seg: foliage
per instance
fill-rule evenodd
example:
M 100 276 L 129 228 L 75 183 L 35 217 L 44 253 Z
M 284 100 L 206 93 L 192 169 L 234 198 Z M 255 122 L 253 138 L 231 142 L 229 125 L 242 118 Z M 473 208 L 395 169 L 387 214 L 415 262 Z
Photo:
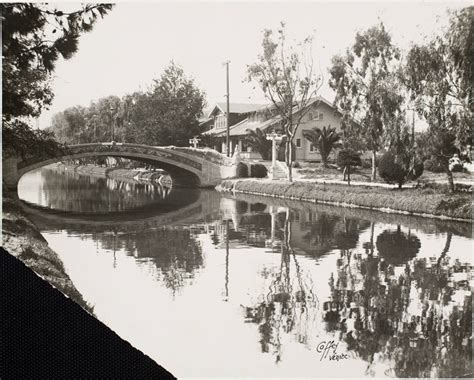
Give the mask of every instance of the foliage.
M 454 155 L 449 161 L 449 168 L 451 172 L 463 172 L 464 170 L 463 162 L 461 160 L 458 155 Z
M 248 176 L 249 169 L 248 169 L 247 165 L 241 162 L 239 162 L 237 166 L 236 173 L 236 177 L 239 178 L 247 178 Z
M 195 85 L 194 80 L 186 77 L 182 68 L 171 62 L 161 76 L 159 80 L 155 80 L 152 90 L 139 99 L 139 108 L 142 108 L 142 113 L 134 112 L 131 122 L 134 126 L 132 132 L 135 142 L 152 145 L 166 145 L 189 146 L 189 139 L 201 133 L 198 120 L 202 114 L 202 110 L 205 104 L 205 94 Z
M 388 183 L 397 183 L 399 188 L 409 179 L 413 180 L 418 178 L 423 172 L 423 163 L 417 156 L 415 151 L 413 138 L 410 135 L 409 128 L 402 119 L 396 125 L 392 132 L 389 148 L 389 151 L 384 154 L 381 159 L 378 166 L 380 176 Z
M 472 106 L 473 102 L 472 72 L 474 52 L 474 7 L 468 7 L 451 13 L 449 27 L 445 31 L 424 45 L 414 45 L 408 53 L 403 78 L 412 98 L 416 105 L 418 114 L 427 120 L 429 127 L 428 132 L 424 135 L 430 140 L 425 142 L 425 158 L 429 158 L 437 162 L 444 167 L 447 174 L 449 186 L 454 192 L 454 185 L 452 174 L 449 169 L 449 160 L 453 154 L 462 150 L 470 143 L 473 124 Z
M 452 156 L 459 152 L 455 144 L 456 138 L 455 132 L 452 130 L 447 130 L 443 128 L 430 128 L 421 134 L 419 138 L 422 143 L 417 145 L 418 147 L 418 153 L 424 161 L 425 160 L 430 159 L 437 168 L 441 167 L 445 173 L 447 173 L 450 191 L 454 191 L 454 184 L 451 171 L 449 169 L 449 161 Z
M 288 199 L 292 198 L 296 199 L 340 204 L 344 204 L 372 209 L 393 209 L 407 213 L 431 214 L 471 220 L 471 194 L 463 194 L 457 193 L 451 196 L 439 191 L 412 189 L 394 193 L 391 189 L 363 186 L 351 186 L 307 183 L 301 182 L 289 183 L 285 182 L 237 181 L 223 180 L 221 184 L 221 189 L 232 189 L 237 192 L 248 192 L 259 193 L 263 195 L 278 196 Z
M 304 131 L 303 136 L 308 140 L 319 150 L 321 157 L 322 162 L 324 167 L 328 167 L 328 157 L 333 149 L 339 146 L 340 137 L 335 128 L 325 126 L 321 129 L 316 127 L 309 131 Z
M 286 137 L 285 146 L 285 159 L 288 169 L 288 180 L 292 182 L 293 140 L 302 119 L 308 110 L 308 107 L 322 84 L 322 77 L 315 74 L 313 70 L 313 62 L 311 54 L 312 37 L 308 37 L 299 45 L 299 49 L 293 46 L 287 46 L 285 24 L 281 22 L 281 26 L 277 31 L 275 36 L 272 30 L 265 29 L 262 43 L 263 53 L 258 56 L 258 61 L 247 68 L 248 81 L 255 81 L 263 91 L 265 95 L 272 103 L 278 115 L 281 119 L 281 124 Z
M 201 134 L 199 137 L 201 141 L 200 141 L 199 145 L 204 147 L 208 147 L 212 149 L 221 145 L 221 139 L 215 136 L 216 135 L 206 134 Z
M 197 88 L 193 80 L 186 77 L 181 67 L 171 62 L 158 80 L 154 80 L 154 84 L 148 91 L 129 94 L 123 97 L 111 96 L 99 99 L 86 108 L 80 107 L 71 107 L 53 116 L 52 129 L 60 141 L 71 143 L 100 142 L 113 140 L 121 142 L 125 142 L 152 145 L 166 145 L 189 146 L 189 139 L 201 133 L 198 120 L 205 103 L 203 92 Z
M 297 169 L 301 168 L 301 166 L 299 162 L 298 161 L 294 161 L 293 163 L 292 161 L 292 167 L 295 168 L 299 168 Z
M 19 155 L 22 159 L 26 159 L 32 157 L 50 158 L 58 155 L 64 153 L 65 148 L 55 140 L 54 136 L 50 131 L 42 130 L 34 130 L 27 125 L 26 123 L 19 120 L 15 120 L 11 121 L 4 121 L 2 128 L 2 142 L 3 156 L 5 157 Z
M 352 166 L 361 166 L 361 162 L 360 153 L 347 149 L 343 149 L 338 153 L 337 160 L 337 165 L 341 167 Z
M 337 55 L 333 57 L 330 72 L 331 78 L 329 82 L 330 87 L 336 91 L 335 103 L 343 112 L 342 126 L 344 131 L 345 147 L 353 146 L 353 143 L 362 137 L 365 148 L 372 152 L 372 180 L 376 179 L 376 154 L 383 146 L 385 132 L 392 128 L 392 124 L 400 112 L 404 98 L 396 76 L 397 68 L 400 56 L 398 48 L 393 44 L 390 36 L 382 23 L 361 33 L 357 33 L 353 46 L 346 52 L 345 56 Z M 354 123 L 353 119 L 360 119 L 360 122 Z
M 250 177 L 257 178 L 263 178 L 267 177 L 268 172 L 266 167 L 262 164 L 251 164 L 250 169 Z
M 272 153 L 272 140 L 267 140 L 266 133 L 257 127 L 256 130 L 247 129 L 247 134 L 245 137 L 245 141 L 253 150 L 261 154 L 263 160 L 270 160 Z
M 424 164 L 425 171 L 426 170 L 435 173 L 441 173 L 445 171 L 443 167 L 435 160 L 431 159 L 426 159 L 423 164 Z
M 449 251 L 452 233 L 448 233 L 444 247 L 440 252 L 436 263 L 431 263 L 424 257 L 415 257 L 420 247 L 420 241 L 412 231 L 402 232 L 399 226 L 396 231 L 384 230 L 377 238 L 378 255 L 373 254 L 374 226 L 369 240 L 363 244 L 366 252 L 342 250 L 329 284 L 331 290 L 325 317 L 331 323 L 327 328 L 340 330 L 337 335 L 356 356 L 368 361 L 367 374 L 377 374 L 379 362 L 373 358 L 383 356 L 391 368 L 384 373 L 403 378 L 451 377 L 462 376 L 470 371 L 472 351 L 470 341 L 472 330 L 472 295 L 456 299 L 453 295 L 459 287 L 464 288 L 463 282 L 457 282 L 452 273 L 465 271 L 470 265 L 445 257 Z M 358 279 L 360 286 L 355 287 L 354 278 Z M 448 304 L 456 306 L 444 309 Z
M 397 184 L 399 188 L 409 179 L 417 179 L 423 172 L 423 164 L 418 162 L 414 169 L 410 165 L 410 161 L 406 160 L 401 156 L 392 151 L 389 151 L 384 154 L 380 160 L 379 166 L 378 168 L 380 176 L 387 182 Z
M 89 107 L 73 106 L 53 115 L 51 129 L 55 134 L 59 141 L 72 144 L 79 143 L 98 142 L 112 140 L 112 126 L 114 129 L 115 140 L 124 141 L 125 136 L 123 128 L 123 103 L 121 99 L 115 96 L 108 97 L 99 99 L 97 102 L 92 102 Z
M 81 34 L 91 31 L 99 17 L 104 17 L 112 8 L 113 4 L 85 4 L 77 11 L 66 13 L 56 8 L 52 8 L 46 4 L 28 3 L 1 4 L 2 18 L 2 68 L 3 116 L 4 120 L 10 120 L 14 117 L 25 116 L 38 116 L 44 106 L 50 105 L 53 97 L 51 89 L 51 74 L 54 70 L 56 61 L 60 58 L 67 59 L 71 58 L 77 50 L 79 38 Z
M 347 181 L 350 186 L 350 178 L 351 168 L 354 166 L 361 166 L 362 162 L 360 157 L 360 153 L 350 149 L 343 149 L 339 151 L 336 162 L 339 167 L 343 168 L 344 172 L 344 180 L 347 174 Z
M 99 17 L 103 17 L 113 8 L 112 4 L 85 4 L 78 10 L 70 13 L 66 13 L 56 8 L 50 8 L 47 4 L 25 3 L 12 3 L 10 4 L 1 4 L 2 18 L 2 142 L 4 155 L 19 155 L 24 158 L 34 155 L 41 157 L 50 157 L 61 151 L 62 147 L 54 141 L 53 133 L 46 131 L 34 131 L 28 125 L 28 117 L 38 117 L 43 109 L 51 104 L 53 97 L 51 86 L 51 76 L 58 58 L 70 59 L 77 50 L 80 34 L 91 31 Z

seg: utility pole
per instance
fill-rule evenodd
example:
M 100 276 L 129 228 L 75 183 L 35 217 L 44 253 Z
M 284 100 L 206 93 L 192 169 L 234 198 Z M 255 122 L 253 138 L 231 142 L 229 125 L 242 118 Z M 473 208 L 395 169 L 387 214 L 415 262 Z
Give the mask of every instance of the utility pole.
M 226 65 L 226 99 L 227 103 L 226 112 L 226 148 L 227 156 L 229 157 L 231 156 L 230 147 L 230 129 L 229 131 L 230 125 L 230 109 L 229 88 L 229 65 L 230 61 L 228 60 L 222 64 Z
M 112 121 L 112 142 L 116 141 L 115 140 L 115 129 L 116 115 L 113 115 L 113 114 L 116 110 L 115 106 L 111 106 L 110 108 Z

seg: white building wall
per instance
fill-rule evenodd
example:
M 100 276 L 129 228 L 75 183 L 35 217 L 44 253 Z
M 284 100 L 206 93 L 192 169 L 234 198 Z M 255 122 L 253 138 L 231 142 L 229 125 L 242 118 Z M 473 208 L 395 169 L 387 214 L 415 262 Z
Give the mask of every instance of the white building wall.
M 318 105 L 314 105 L 310 111 L 305 115 L 300 125 L 299 126 L 294 139 L 295 145 L 297 144 L 297 139 L 300 139 L 301 147 L 296 147 L 296 154 L 295 159 L 297 160 L 320 161 L 320 156 L 319 151 L 315 150 L 311 153 L 310 148 L 310 143 L 303 135 L 303 131 L 308 131 L 316 127 L 320 128 L 329 126 L 335 128 L 339 132 L 341 132 L 341 116 L 334 113 L 334 109 L 326 104 L 321 102 Z M 322 119 L 316 118 L 310 119 L 310 113 L 314 115 L 322 114 Z M 331 159 L 335 157 L 335 153 L 333 150 L 329 158 Z

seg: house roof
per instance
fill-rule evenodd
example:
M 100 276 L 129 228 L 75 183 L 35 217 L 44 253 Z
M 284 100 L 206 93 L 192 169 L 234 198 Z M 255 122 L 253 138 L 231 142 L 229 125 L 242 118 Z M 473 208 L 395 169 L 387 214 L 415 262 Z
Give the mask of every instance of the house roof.
M 259 129 L 264 131 L 282 119 L 279 115 L 272 118 L 265 121 L 252 121 L 247 118 L 236 124 L 232 125 L 229 129 L 229 134 L 232 138 L 232 136 L 239 136 L 246 135 L 248 129 L 253 130 Z M 206 134 L 213 135 L 217 137 L 221 137 L 226 135 L 226 129 L 222 128 L 217 130 L 215 128 L 203 133 Z
M 265 107 L 268 105 L 264 104 L 260 104 L 240 103 L 236 103 L 230 102 L 229 107 L 230 113 L 243 114 L 253 112 L 263 107 Z M 226 112 L 227 108 L 227 104 L 223 102 L 221 103 L 216 103 L 215 107 L 209 112 L 209 118 L 217 110 L 219 110 L 224 113 Z
M 277 115 L 265 121 L 252 121 L 247 118 L 236 124 L 230 126 L 229 131 L 229 136 L 241 136 L 247 134 L 247 129 L 254 130 L 259 129 L 264 131 L 281 121 L 281 115 Z M 336 112 L 342 113 L 331 102 L 324 98 L 320 96 L 312 98 L 308 102 L 307 107 L 308 107 L 319 101 L 334 109 Z M 222 137 L 226 135 L 226 131 L 225 127 L 220 129 L 212 129 L 204 133 L 218 137 Z M 250 113 L 258 110 L 262 110 L 266 108 L 275 107 L 271 104 L 267 104 L 265 105 L 261 105 L 253 111 L 247 111 Z M 293 112 L 297 112 L 299 107 L 295 106 Z

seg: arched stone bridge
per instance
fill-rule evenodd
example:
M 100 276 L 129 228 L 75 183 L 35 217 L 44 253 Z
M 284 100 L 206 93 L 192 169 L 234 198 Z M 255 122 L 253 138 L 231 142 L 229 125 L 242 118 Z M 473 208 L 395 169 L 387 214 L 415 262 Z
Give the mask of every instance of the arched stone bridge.
M 41 158 L 30 158 L 26 159 L 8 158 L 3 161 L 3 181 L 9 188 L 16 188 L 22 175 L 32 170 L 57 162 L 89 157 L 107 156 L 127 158 L 155 165 L 164 169 L 172 176 L 175 185 L 191 187 L 209 187 L 216 186 L 222 179 L 236 176 L 237 165 L 229 158 L 211 149 L 199 149 L 179 147 L 157 147 L 144 145 L 112 142 L 113 143 L 97 143 L 73 145 L 67 147 L 64 154 L 56 157 L 47 159 Z

